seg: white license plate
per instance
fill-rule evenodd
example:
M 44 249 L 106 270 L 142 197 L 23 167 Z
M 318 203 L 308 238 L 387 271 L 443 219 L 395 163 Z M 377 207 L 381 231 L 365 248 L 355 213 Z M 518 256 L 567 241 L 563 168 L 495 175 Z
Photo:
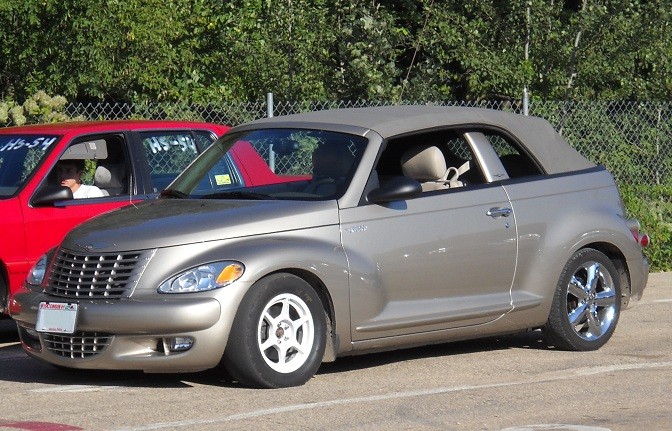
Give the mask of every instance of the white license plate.
M 71 334 L 75 332 L 78 310 L 78 304 L 73 303 L 40 302 L 38 310 L 36 324 L 36 330 L 39 332 L 60 333 Z

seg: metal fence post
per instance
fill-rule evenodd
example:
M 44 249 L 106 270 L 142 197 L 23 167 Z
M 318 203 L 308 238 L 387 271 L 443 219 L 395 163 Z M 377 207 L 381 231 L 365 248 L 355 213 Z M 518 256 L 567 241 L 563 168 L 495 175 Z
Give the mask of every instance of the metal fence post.
M 267 117 L 269 117 L 269 118 L 274 116 L 273 113 L 274 108 L 273 103 L 273 93 L 269 92 L 266 97 L 267 103 Z
M 275 161 L 275 153 L 273 149 L 273 144 L 269 144 L 269 167 L 274 174 L 276 170 Z M 273 117 L 273 93 L 269 92 L 266 97 L 267 101 L 267 117 Z

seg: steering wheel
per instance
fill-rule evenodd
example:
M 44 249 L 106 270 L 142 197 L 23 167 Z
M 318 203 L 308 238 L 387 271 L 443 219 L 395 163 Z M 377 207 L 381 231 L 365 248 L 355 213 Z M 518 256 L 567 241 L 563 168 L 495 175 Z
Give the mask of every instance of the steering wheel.
M 323 178 L 313 182 L 312 182 L 305 187 L 303 191 L 306 193 L 314 194 L 318 194 L 317 191 L 320 187 L 326 184 L 332 184 L 336 181 L 332 178 Z

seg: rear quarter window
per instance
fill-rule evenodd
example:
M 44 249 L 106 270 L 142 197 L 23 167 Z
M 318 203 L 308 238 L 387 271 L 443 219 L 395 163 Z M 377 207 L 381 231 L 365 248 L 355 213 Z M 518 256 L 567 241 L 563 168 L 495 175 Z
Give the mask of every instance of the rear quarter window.
M 519 144 L 515 143 L 510 139 L 498 133 L 485 131 L 483 133 L 486 137 L 499 158 L 507 173 L 510 178 L 518 178 L 539 175 L 543 175 L 543 171 L 541 170 L 536 162 L 528 153 L 522 150 Z

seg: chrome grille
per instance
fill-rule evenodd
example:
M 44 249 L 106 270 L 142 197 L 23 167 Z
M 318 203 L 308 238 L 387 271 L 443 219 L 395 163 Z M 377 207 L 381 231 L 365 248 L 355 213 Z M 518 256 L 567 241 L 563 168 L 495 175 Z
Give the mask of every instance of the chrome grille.
M 55 296 L 68 297 L 97 298 L 112 299 L 125 297 L 131 293 L 154 251 L 146 251 L 122 253 L 79 254 L 61 249 L 55 258 L 50 273 L 47 293 Z
M 72 358 L 88 358 L 101 353 L 109 346 L 113 338 L 112 334 L 93 332 L 79 332 L 69 335 L 46 333 L 43 334 L 43 339 L 46 349 L 58 356 Z

